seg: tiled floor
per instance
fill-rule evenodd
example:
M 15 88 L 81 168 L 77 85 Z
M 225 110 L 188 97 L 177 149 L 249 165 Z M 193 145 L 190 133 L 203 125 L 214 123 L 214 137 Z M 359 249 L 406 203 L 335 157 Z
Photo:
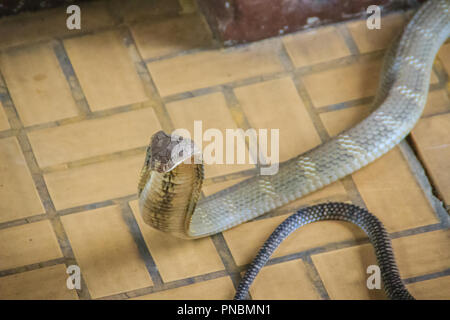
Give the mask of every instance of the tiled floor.
M 450 204 L 450 43 L 445 44 L 435 61 L 427 106 L 424 115 L 409 138 L 373 164 L 348 177 L 266 216 L 215 236 L 195 241 L 180 240 L 155 231 L 143 223 L 138 210 L 136 192 L 138 175 L 150 136 L 159 129 L 191 128 L 194 120 L 203 120 L 206 128 L 280 128 L 280 159 L 285 160 L 317 145 L 356 123 L 370 113 L 370 102 L 376 89 L 383 52 L 395 33 L 407 20 L 407 13 L 392 14 L 382 19 L 381 31 L 367 31 L 364 21 L 355 21 L 298 33 L 233 48 L 218 49 L 203 21 L 189 6 L 181 8 L 177 1 L 164 1 L 164 6 L 142 0 L 123 2 L 114 0 L 83 5 L 82 31 L 69 31 L 64 26 L 65 8 L 7 18 L 0 21 L 0 299 L 79 299 L 181 299 L 230 299 L 242 274 L 264 240 L 281 221 L 298 207 L 329 200 L 352 202 L 366 207 L 380 218 L 390 232 L 401 275 L 414 295 L 420 299 L 450 299 L 450 236 L 447 210 Z M 385 299 L 384 291 L 366 289 L 367 267 L 375 262 L 373 250 L 363 232 L 353 225 L 331 221 L 306 226 L 292 235 L 277 251 L 268 266 L 264 268 L 251 290 L 253 299 Z M 255 165 L 210 165 L 206 170 L 205 195 L 211 194 L 256 173 Z M 66 266 L 80 265 L 82 277 L 81 290 L 69 290 L 66 286 Z

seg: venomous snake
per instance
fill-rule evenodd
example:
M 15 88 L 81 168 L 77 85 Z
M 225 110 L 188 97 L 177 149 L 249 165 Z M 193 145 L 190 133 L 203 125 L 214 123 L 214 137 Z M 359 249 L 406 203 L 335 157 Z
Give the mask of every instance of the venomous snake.
M 325 186 L 352 173 L 383 155 L 403 139 L 412 129 L 420 117 L 426 102 L 434 56 L 450 34 L 450 0 L 429 0 L 418 10 L 397 39 L 386 52 L 381 78 L 373 106 L 376 110 L 359 124 L 317 147 L 280 164 L 278 173 L 274 175 L 257 175 L 207 197 L 200 198 L 203 175 L 203 163 L 189 161 L 199 156 L 200 152 L 191 140 L 173 135 L 168 135 L 161 131 L 153 135 L 147 151 L 138 186 L 139 204 L 143 220 L 152 227 L 181 238 L 194 239 L 218 233 L 252 219 Z M 402 283 L 395 264 L 388 235 L 377 218 L 363 209 L 343 204 L 328 203 L 300 210 L 280 225 L 260 252 L 242 282 L 235 298 L 244 298 L 251 281 L 275 248 L 288 234 L 303 224 L 320 220 L 343 220 L 353 222 L 365 230 L 374 246 L 388 297 L 396 299 L 412 298 Z

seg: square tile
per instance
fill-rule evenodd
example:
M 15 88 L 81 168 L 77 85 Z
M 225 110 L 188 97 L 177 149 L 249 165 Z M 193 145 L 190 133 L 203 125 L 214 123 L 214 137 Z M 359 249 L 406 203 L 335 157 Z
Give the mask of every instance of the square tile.
M 44 178 L 51 197 L 57 210 L 65 209 L 125 196 L 137 193 L 137 186 L 139 178 L 139 174 L 145 159 L 144 153 L 133 156 L 126 156 L 116 159 L 71 168 L 44 174 Z
M 381 59 L 364 62 L 358 62 L 345 66 L 310 74 L 303 76 L 303 81 L 315 107 L 321 107 L 372 96 L 375 94 L 378 84 L 379 75 L 381 70 Z
M 164 282 L 168 282 L 182 279 L 222 270 L 224 269 L 223 264 L 210 237 L 193 240 L 180 239 L 152 228 L 144 222 L 141 216 L 138 205 L 138 201 L 132 201 L 130 204 L 142 234 Z
M 44 220 L 38 222 L 25 224 L 5 229 L 0 230 L 0 270 L 9 269 L 36 263 L 43 262 L 54 259 L 61 258 L 62 254 L 55 234 L 49 221 Z
M 76 300 L 78 297 L 75 289 L 71 290 L 67 288 L 66 282 L 68 278 L 68 274 L 66 272 L 66 266 L 62 264 L 52 266 L 43 268 L 11 275 L 0 278 L 0 300 Z
M 355 184 L 369 211 L 376 215 L 384 224 L 388 232 L 393 232 L 438 223 L 439 221 L 424 193 L 419 186 L 399 148 L 396 147 L 381 158 L 358 171 L 352 175 Z
M 335 136 L 341 132 L 350 128 L 354 126 L 363 120 L 371 113 L 369 105 L 360 105 L 339 110 L 322 113 L 319 115 L 328 133 L 331 137 Z
M 13 101 L 22 122 L 26 126 L 58 120 L 65 118 L 76 116 L 78 113 L 77 107 L 71 93 L 69 85 L 62 71 L 52 47 L 49 43 L 46 43 L 29 47 L 9 50 L 0 54 L 0 68 L 4 77 Z
M 166 290 L 134 298 L 134 300 L 229 300 L 233 299 L 235 292 L 233 284 L 229 276 L 225 277 L 209 280 L 187 285 L 173 289 Z
M 278 145 L 280 162 L 287 160 L 316 146 L 321 142 L 320 138 L 308 113 L 303 103 L 298 94 L 294 84 L 290 78 L 283 78 L 240 87 L 235 89 L 236 96 L 252 128 L 259 129 L 279 129 L 279 140 Z M 273 141 L 268 146 L 269 155 Z
M 14 136 L 8 138 L 0 139 L 0 223 L 23 218 L 44 213 L 45 211 L 24 157 L 21 150 L 18 141 Z
M 76 74 L 92 111 L 98 111 L 145 101 L 149 99 L 144 89 L 142 81 L 138 75 L 133 62 L 123 42 L 122 36 L 117 31 L 109 31 L 65 40 L 64 44 Z
M 450 43 L 446 43 L 448 44 L 444 44 L 440 49 L 438 53 L 438 56 L 441 61 L 442 62 L 447 73 L 447 75 L 450 75 Z
M 320 295 L 315 288 L 313 283 L 308 274 L 305 264 L 299 259 L 264 267 L 258 275 L 250 288 L 250 292 L 254 300 L 279 300 L 313 300 L 320 299 Z
M 157 131 L 161 129 L 161 127 L 152 108 L 147 108 L 138 110 L 115 114 L 111 116 L 93 119 L 40 130 L 33 131 L 28 134 L 33 150 L 40 167 L 46 167 L 83 159 L 136 148 L 148 145 L 151 136 Z
M 425 117 L 437 114 L 450 112 L 450 100 L 449 96 L 445 90 L 442 89 L 429 92 L 426 105 L 422 115 L 422 117 Z
M 450 245 L 450 230 L 438 230 L 436 231 L 428 232 L 406 237 L 394 239 L 392 242 L 393 249 L 398 263 L 398 267 L 402 278 L 409 278 L 443 271 L 448 269 L 450 262 L 450 252 L 448 249 Z
M 152 281 L 129 228 L 118 206 L 111 206 L 80 213 L 62 216 L 61 219 L 71 244 L 82 274 L 86 282 L 92 297 L 97 298 L 150 286 L 152 285 Z
M 435 186 L 445 203 L 450 204 L 450 149 L 450 114 L 443 114 L 420 120 L 412 132 L 412 138 L 417 147 L 418 152 Z
M 371 244 L 366 244 L 318 254 L 312 256 L 312 260 L 327 291 L 330 299 L 356 299 L 360 300 L 371 299 L 387 299 L 382 281 L 380 289 L 368 289 L 366 283 L 370 274 L 367 273 L 367 268 L 372 265 L 377 265 L 375 254 Z
M 381 21 L 380 29 L 368 29 L 365 19 L 347 23 L 347 26 L 358 48 L 361 53 L 365 53 L 378 50 L 386 49 L 392 41 L 402 30 L 406 23 L 406 19 L 402 13 L 395 13 L 380 17 Z
M 143 59 L 155 58 L 197 48 L 204 48 L 212 45 L 211 35 L 206 24 L 202 20 L 200 16 L 196 14 L 190 14 L 171 18 L 157 19 L 153 21 L 143 21 L 132 25 L 131 29 L 140 53 Z
M 277 56 L 277 49 L 271 41 L 265 41 L 238 48 L 233 48 L 196 53 L 152 62 L 147 65 L 158 89 L 159 93 L 163 96 L 167 96 L 175 94 L 218 85 L 270 73 L 282 71 L 283 67 Z
M 178 101 L 165 104 L 166 108 L 175 128 L 189 130 L 190 136 L 203 151 L 205 172 L 205 177 L 208 178 L 250 169 L 256 167 L 252 164 L 249 164 L 249 159 L 247 147 L 245 147 L 245 164 L 237 164 L 238 141 L 244 143 L 243 137 L 238 139 L 226 139 L 226 129 L 238 129 L 226 104 L 226 102 L 222 93 L 214 93 L 205 95 Z M 223 144 L 221 148 L 220 141 L 213 138 L 208 140 L 205 134 L 207 129 L 215 129 L 219 130 L 223 138 Z M 227 148 L 233 148 L 234 144 L 235 164 L 226 164 Z M 201 131 L 197 137 L 194 128 L 194 121 L 201 121 Z M 213 146 L 213 142 L 217 147 L 218 153 L 214 153 L 211 157 L 208 157 L 210 148 L 209 146 Z M 211 163 L 214 156 L 224 164 Z M 222 150 L 222 155 L 219 154 Z M 206 162 L 207 159 L 210 163 Z
M 407 285 L 407 288 L 414 297 L 419 300 L 450 300 L 450 276 L 445 276 L 433 279 L 417 282 Z
M 351 54 L 346 44 L 344 39 L 334 26 L 328 26 L 297 33 L 292 35 L 288 35 L 283 38 L 283 42 L 290 57 L 296 67 L 302 67 L 328 61 L 348 56 Z M 327 45 L 323 46 L 325 42 Z

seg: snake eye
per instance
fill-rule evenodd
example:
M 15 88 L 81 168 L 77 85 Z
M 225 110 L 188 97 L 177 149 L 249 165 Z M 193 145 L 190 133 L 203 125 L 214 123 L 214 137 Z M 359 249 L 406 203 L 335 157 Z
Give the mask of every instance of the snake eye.
M 183 155 L 183 151 L 182 149 L 179 153 L 179 156 L 182 157 Z

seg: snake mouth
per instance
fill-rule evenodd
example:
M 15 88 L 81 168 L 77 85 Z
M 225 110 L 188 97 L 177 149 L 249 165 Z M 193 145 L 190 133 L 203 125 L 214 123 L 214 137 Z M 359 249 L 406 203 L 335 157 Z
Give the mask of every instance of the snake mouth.
M 157 132 L 152 136 L 150 144 L 147 150 L 147 156 L 149 168 L 158 172 L 163 173 L 169 172 L 182 163 L 192 163 L 192 159 L 196 164 L 201 155 L 201 151 L 191 139 L 174 134 L 170 135 L 161 130 Z

